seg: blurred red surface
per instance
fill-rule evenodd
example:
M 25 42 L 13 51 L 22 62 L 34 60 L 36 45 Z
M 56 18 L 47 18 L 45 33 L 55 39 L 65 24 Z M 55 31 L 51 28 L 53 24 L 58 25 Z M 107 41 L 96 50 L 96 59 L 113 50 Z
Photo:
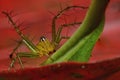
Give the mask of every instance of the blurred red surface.
M 7 80 L 37 80 L 35 79 L 40 80 L 114 80 L 115 77 L 119 80 L 120 78 L 118 74 L 120 73 L 120 66 L 119 61 L 120 63 L 120 58 L 116 59 L 108 61 L 101 62 L 95 63 L 81 63 L 83 64 L 71 62 L 65 63 L 60 63 L 52 65 L 40 67 L 41 68 L 33 68 L 21 70 L 19 70 L 15 73 L 16 72 L 8 72 L 10 73 L 6 72 L 0 73 L 0 79 Z
M 13 15 L 17 14 L 18 15 L 13 18 L 16 20 L 18 19 L 18 23 L 24 22 L 25 24 L 24 23 L 25 27 L 27 23 L 32 23 L 34 24 L 30 24 L 29 28 L 24 31 L 23 32 L 31 38 L 35 37 L 34 41 L 37 42 L 40 36 L 43 35 L 47 36 L 50 40 L 51 38 L 51 22 L 53 15 L 52 15 L 47 11 L 49 10 L 55 13 L 60 10 L 60 4 L 62 4 L 62 8 L 63 8 L 69 5 L 78 5 L 89 6 L 90 2 L 89 0 L 64 0 L 57 0 L 59 1 L 53 0 L 46 0 L 42 1 L 38 0 L 20 0 L 18 1 L 14 0 L 8 1 L 10 0 L 0 0 L 0 12 L 2 11 L 7 11 L 9 12 L 13 10 Z M 99 65 L 103 66 L 103 64 L 97 64 L 101 61 L 109 60 L 113 61 L 112 60 L 117 58 L 120 57 L 120 47 L 119 43 L 120 39 L 119 35 L 120 33 L 120 10 L 120 1 L 118 0 L 110 0 L 110 3 L 106 11 L 106 20 L 104 32 L 102 34 L 100 38 L 100 41 L 97 42 L 92 53 L 92 56 L 90 60 L 88 65 L 91 64 L 91 66 L 94 62 L 94 65 Z M 0 13 L 0 38 L 1 36 L 0 43 L 0 72 L 7 70 L 7 69 L 9 66 L 10 62 L 9 55 L 10 53 L 13 49 L 16 44 L 15 40 L 19 40 L 20 39 L 19 37 L 12 27 L 8 22 L 7 18 L 2 14 Z M 38 67 L 38 65 L 42 62 L 39 62 L 43 60 L 43 58 L 41 59 L 36 59 L 32 60 L 28 59 L 23 60 L 25 61 L 25 66 L 28 67 Z M 120 73 L 118 72 L 115 73 L 117 74 L 111 74 L 109 80 L 114 80 L 114 77 L 118 77 L 119 78 L 118 74 Z M 111 63 L 111 65 L 115 65 L 114 69 L 116 69 L 119 67 L 118 63 Z M 80 18 L 82 19 L 85 17 L 82 14 Z M 71 34 L 75 31 L 73 30 L 74 31 L 69 31 L 69 34 Z M 66 28 L 64 32 L 66 32 L 67 29 Z M 16 66 L 19 66 L 17 63 Z M 82 13 L 85 14 L 85 13 L 86 12 Z M 38 23 L 35 23 L 36 22 Z

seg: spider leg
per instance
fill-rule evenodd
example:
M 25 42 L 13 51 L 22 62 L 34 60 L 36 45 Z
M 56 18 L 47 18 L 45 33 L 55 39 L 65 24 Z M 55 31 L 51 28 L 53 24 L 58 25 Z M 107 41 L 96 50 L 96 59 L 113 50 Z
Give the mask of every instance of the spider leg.
M 65 36 L 61 36 L 61 33 L 64 27 L 65 26 L 60 26 L 58 29 L 56 36 L 56 38 L 54 42 L 55 42 L 55 45 L 58 45 L 62 39 L 69 39 L 71 37 Z
M 25 57 L 32 58 L 38 57 L 40 56 L 31 52 L 18 52 L 20 53 L 16 53 L 16 57 L 14 58 L 12 58 L 12 60 L 8 69 L 8 71 L 12 70 L 10 69 L 14 67 L 14 64 L 17 59 L 18 59 L 18 61 L 22 69 L 24 68 L 23 63 L 21 59 L 21 57 Z
M 16 51 L 21 45 L 22 44 L 22 40 L 18 42 L 18 44 L 13 50 L 10 54 L 9 56 L 11 60 L 13 56 L 13 55 Z
M 59 40 L 59 42 L 63 39 L 69 39 L 71 37 L 66 36 L 62 36 Z
M 12 70 L 10 69 L 14 67 L 14 62 L 15 62 L 17 57 L 13 58 L 8 69 L 8 71 Z

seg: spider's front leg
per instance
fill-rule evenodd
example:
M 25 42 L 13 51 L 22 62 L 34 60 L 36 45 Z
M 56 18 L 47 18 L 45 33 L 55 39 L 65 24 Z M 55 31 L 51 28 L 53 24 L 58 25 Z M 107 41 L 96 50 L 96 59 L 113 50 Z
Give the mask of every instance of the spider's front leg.
M 88 9 L 88 7 L 80 6 L 68 6 L 63 9 L 62 10 L 62 6 L 60 6 L 61 8 L 61 10 L 53 17 L 52 22 L 52 41 L 56 47 L 57 46 L 58 46 L 61 40 L 64 39 L 69 39 L 69 37 L 67 36 L 61 36 L 62 29 L 65 27 L 68 27 L 76 25 L 80 25 L 81 24 L 80 20 L 78 23 L 75 18 L 75 21 L 72 22 L 67 24 L 59 25 L 61 26 L 57 29 L 59 30 L 56 30 L 56 23 L 58 19 L 60 19 L 61 16 L 66 14 L 64 13 L 70 10 L 81 9 L 81 10 Z
M 61 34 L 62 30 L 66 27 L 68 27 L 76 25 L 79 25 L 83 22 L 72 22 L 74 23 L 65 24 L 61 25 L 58 29 L 56 35 L 54 43 L 55 41 L 55 45 L 59 45 L 60 41 L 63 39 L 69 39 L 71 37 L 67 36 L 61 36 Z

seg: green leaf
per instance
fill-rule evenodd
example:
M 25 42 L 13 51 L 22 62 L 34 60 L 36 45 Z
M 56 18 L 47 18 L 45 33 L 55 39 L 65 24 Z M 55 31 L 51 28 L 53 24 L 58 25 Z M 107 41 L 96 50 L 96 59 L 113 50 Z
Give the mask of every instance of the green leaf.
M 58 50 L 47 60 L 42 64 L 46 65 L 45 64 L 55 63 L 59 62 L 72 61 L 87 62 L 89 59 L 91 54 L 92 48 L 93 50 L 94 45 L 99 37 L 100 33 L 102 32 L 104 25 L 104 21 L 103 16 L 104 18 L 106 8 L 109 2 L 109 0 L 92 0 L 91 6 L 90 7 L 83 22 L 79 28 L 77 30 L 65 44 Z
M 103 30 L 104 24 L 104 20 L 100 23 L 99 27 L 98 27 L 91 33 L 79 41 L 77 45 L 73 47 L 65 54 L 61 57 L 60 56 L 57 60 L 53 61 L 53 63 L 67 61 L 72 61 L 87 62 L 89 60 L 91 53 L 92 50 L 95 44 L 99 37 L 99 36 Z
M 99 27 L 98 27 L 90 34 L 84 38 L 79 42 L 80 44 L 83 40 L 84 44 L 82 46 L 81 44 L 77 51 L 70 59 L 72 61 L 86 62 L 88 61 L 91 56 L 91 53 L 93 48 L 95 44 L 99 38 L 99 37 L 103 30 L 104 26 L 104 20 L 100 23 Z

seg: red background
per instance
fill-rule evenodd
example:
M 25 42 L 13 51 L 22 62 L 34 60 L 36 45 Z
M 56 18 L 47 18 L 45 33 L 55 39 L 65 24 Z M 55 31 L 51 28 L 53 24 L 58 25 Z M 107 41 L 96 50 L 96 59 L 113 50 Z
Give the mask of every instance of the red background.
M 27 22 L 28 23 L 37 22 L 37 23 L 30 24 L 29 28 L 24 31 L 23 32 L 31 38 L 32 38 L 35 36 L 34 42 L 37 42 L 40 36 L 43 35 L 44 35 L 51 39 L 51 21 L 53 17 L 48 11 L 49 10 L 53 12 L 55 14 L 60 10 L 60 6 L 58 5 L 62 4 L 62 8 L 63 8 L 69 5 L 78 5 L 89 6 L 90 2 L 90 0 L 56 0 L 41 0 L 20 0 L 18 1 L 14 0 L 8 1 L 10 0 L 0 0 L 0 12 L 2 11 L 6 11 L 8 12 L 13 11 L 13 15 L 17 14 L 18 15 L 13 18 L 18 21 L 18 23 L 24 22 L 25 27 Z M 106 11 L 106 19 L 105 28 L 100 38 L 101 40 L 97 42 L 95 47 L 92 53 L 92 56 L 89 62 L 92 63 L 112 59 L 116 59 L 114 58 L 120 57 L 120 47 L 119 43 L 120 39 L 119 33 L 120 35 L 120 1 L 118 0 L 110 0 L 110 3 Z M 16 44 L 15 40 L 17 39 L 18 40 L 20 39 L 12 27 L 9 23 L 7 19 L 4 15 L 0 13 L 0 71 L 3 71 L 7 69 L 10 63 L 9 56 L 10 53 Z M 32 67 L 36 66 L 36 63 L 40 63 L 39 60 L 40 59 L 34 60 L 29 60 L 28 58 L 26 63 L 27 63 L 26 67 Z M 67 34 L 72 34 L 73 31 L 71 31 L 67 29 L 64 30 L 65 35 L 67 30 L 69 33 Z M 84 11 L 81 15 L 80 19 L 81 21 L 84 17 L 85 12 Z M 35 64 L 30 64 L 33 62 Z M 69 18 L 72 19 L 72 18 L 73 17 Z M 74 29 L 73 27 L 72 29 Z M 61 24 L 61 21 L 60 22 Z

